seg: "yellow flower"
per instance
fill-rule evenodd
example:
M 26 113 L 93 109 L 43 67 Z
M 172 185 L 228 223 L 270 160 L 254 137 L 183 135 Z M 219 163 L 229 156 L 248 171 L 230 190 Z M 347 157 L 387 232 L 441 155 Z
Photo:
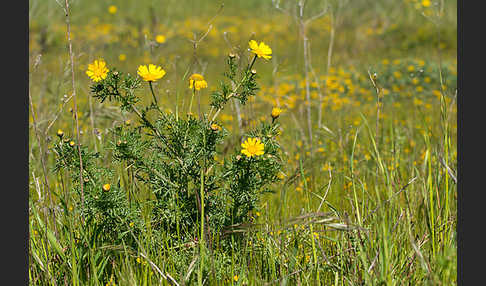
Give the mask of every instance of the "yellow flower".
M 238 275 L 234 275 L 234 277 L 233 278 L 235 282 L 237 282 L 239 278 Z
M 104 191 L 109 191 L 111 188 L 110 184 L 104 184 L 102 188 Z
M 88 69 L 85 73 L 95 82 L 97 82 L 101 80 L 106 78 L 109 71 L 109 70 L 106 66 L 106 62 L 102 59 L 98 59 L 100 60 L 95 60 L 93 63 L 88 65 Z
M 264 155 L 264 145 L 260 140 L 259 138 L 248 138 L 245 142 L 241 144 L 242 149 L 241 152 L 242 153 L 248 157 Z
M 279 107 L 274 107 L 272 110 L 271 115 L 273 119 L 274 119 L 278 118 L 281 113 L 282 113 L 282 109 L 278 108 Z
M 192 75 L 191 75 L 189 79 L 189 84 L 190 82 L 189 89 L 201 90 L 199 89 L 207 88 L 207 83 L 202 75 L 196 73 Z
M 431 3 L 431 1 L 429 0 L 422 0 L 422 6 L 425 7 L 430 7 Z
M 155 41 L 158 43 L 164 43 L 166 40 L 165 36 L 160 34 L 155 37 Z
M 401 78 L 402 75 L 401 74 L 399 71 L 394 71 L 396 72 L 393 72 L 394 77 L 398 79 Z
M 63 137 L 64 133 L 61 129 L 58 129 L 57 134 L 57 136 L 61 139 Z
M 218 131 L 221 130 L 221 127 L 218 125 L 214 123 L 213 123 L 210 128 L 214 131 Z
M 415 68 L 413 65 L 409 65 L 411 66 L 408 66 L 407 70 L 410 72 L 412 72 L 416 69 Z
M 117 7 L 114 5 L 110 5 L 108 8 L 108 12 L 111 14 L 115 14 L 117 11 Z
M 259 57 L 263 57 L 265 59 L 271 59 L 271 56 L 272 52 L 271 48 L 264 43 L 265 42 L 260 42 L 260 44 L 258 44 L 255 40 L 251 40 L 249 43 L 250 48 L 252 53 L 256 54 L 258 58 Z
M 124 54 L 120 54 L 119 57 L 120 62 L 121 61 L 125 61 L 126 59 L 126 55 Z
M 434 96 L 436 96 L 439 100 L 441 96 L 441 92 L 438 90 L 433 90 L 432 92 Z
M 141 262 L 141 258 L 139 257 L 137 257 L 136 262 L 140 264 Z
M 152 82 L 162 78 L 166 73 L 162 68 L 153 64 L 149 64 L 149 66 L 144 65 L 140 65 L 138 69 L 137 74 L 141 76 L 144 81 L 148 81 Z
M 75 142 L 74 141 L 70 141 L 69 144 L 71 147 L 75 146 Z

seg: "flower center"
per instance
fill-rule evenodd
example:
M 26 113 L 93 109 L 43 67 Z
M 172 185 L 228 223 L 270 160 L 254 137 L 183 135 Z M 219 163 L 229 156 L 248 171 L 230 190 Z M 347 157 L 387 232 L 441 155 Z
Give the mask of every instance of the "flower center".
M 255 154 L 257 151 L 257 147 L 254 145 L 250 145 L 252 146 L 248 146 L 247 151 L 251 154 Z

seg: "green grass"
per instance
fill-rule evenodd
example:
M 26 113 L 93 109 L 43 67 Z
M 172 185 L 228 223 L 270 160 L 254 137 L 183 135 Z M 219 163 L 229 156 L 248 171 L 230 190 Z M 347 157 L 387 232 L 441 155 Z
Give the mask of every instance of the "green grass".
M 309 145 L 305 102 L 303 46 L 295 20 L 272 7 L 272 1 L 228 1 L 218 15 L 219 1 L 116 1 L 117 13 L 111 16 L 107 11 L 109 4 L 96 1 L 72 1 L 71 6 L 76 91 L 82 144 L 101 153 L 95 164 L 113 169 L 114 177 L 126 192 L 131 204 L 139 209 L 143 232 L 129 235 L 135 244 L 116 244 L 101 240 L 99 230 L 82 224 L 76 204 L 80 199 L 71 189 L 70 172 L 54 173 L 56 131 L 63 128 L 66 137 L 75 138 L 75 126 L 70 108 L 72 101 L 63 106 L 61 99 L 72 92 L 64 13 L 56 1 L 36 1 L 30 0 L 30 53 L 29 86 L 40 143 L 37 138 L 30 106 L 29 185 L 29 277 L 31 285 L 106 285 L 111 278 L 118 285 L 169 285 L 175 281 L 180 285 L 447 285 L 457 283 L 456 242 L 457 187 L 454 179 L 457 161 L 455 86 L 456 58 L 456 3 L 446 0 L 442 22 L 437 26 L 415 9 L 412 1 L 350 1 L 339 10 L 333 10 L 338 16 L 331 70 L 327 70 L 330 14 L 311 23 L 308 31 L 313 69 L 323 93 L 322 127 L 318 128 L 318 88 L 313 86 L 312 110 L 313 154 Z M 244 51 L 252 37 L 273 47 L 273 60 L 255 63 L 262 91 L 245 106 L 241 106 L 242 126 L 240 130 L 234 105 L 228 104 L 220 116 L 225 128 L 234 133 L 217 152 L 220 160 L 239 148 L 239 135 L 251 129 L 261 118 L 267 120 L 277 98 L 285 110 L 280 116 L 281 134 L 278 138 L 285 163 L 281 182 L 273 185 L 270 193 L 263 195 L 250 226 L 229 234 L 214 233 L 206 245 L 193 240 L 198 234 L 177 233 L 178 239 L 154 227 L 149 200 L 153 199 L 150 189 L 133 178 L 125 166 L 112 164 L 111 142 L 115 140 L 107 130 L 128 120 L 137 121 L 130 113 L 119 111 L 112 102 L 98 103 L 89 93 L 90 80 L 84 73 L 88 64 L 102 56 L 109 65 L 135 75 L 137 67 L 147 61 L 162 65 L 168 74 L 153 86 L 163 109 L 185 113 L 192 95 L 183 76 L 196 72 L 203 73 L 210 87 L 201 96 L 203 111 L 208 111 L 209 94 L 222 78 L 224 59 L 229 52 Z M 377 84 L 389 92 L 383 96 L 377 132 L 376 94 L 367 70 L 378 73 Z M 213 27 L 195 51 L 187 33 L 194 32 L 200 38 L 208 29 L 208 21 L 215 16 Z M 322 9 L 324 1 L 308 1 L 304 15 L 315 15 Z M 323 77 L 327 75 L 335 76 L 339 86 L 346 87 L 344 91 L 327 89 Z M 166 34 L 167 41 L 162 45 L 148 44 L 143 34 L 152 42 L 157 34 Z M 52 194 L 55 218 L 47 207 L 51 205 L 48 188 Z M 419 59 L 425 61 L 423 72 L 417 72 Z M 145 87 L 146 103 L 150 102 L 150 89 Z M 292 1 L 281 1 L 281 6 L 287 8 Z M 121 52 L 128 57 L 125 61 L 118 60 Z M 415 71 L 407 72 L 408 65 L 414 65 Z M 395 70 L 402 73 L 401 79 L 394 76 Z M 356 91 L 351 93 L 346 78 Z M 229 45 L 222 35 L 227 32 Z M 441 38 L 439 55 L 438 30 Z M 45 171 L 40 157 L 45 159 Z M 441 80 L 446 86 L 442 91 Z

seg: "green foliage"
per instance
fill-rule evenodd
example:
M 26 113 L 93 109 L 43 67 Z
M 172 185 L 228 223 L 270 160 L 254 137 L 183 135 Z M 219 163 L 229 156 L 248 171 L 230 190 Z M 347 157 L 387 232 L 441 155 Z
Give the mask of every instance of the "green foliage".
M 128 243 L 134 243 L 132 237 L 127 233 L 132 232 L 136 233 L 140 231 L 141 224 L 140 213 L 138 209 L 131 207 L 127 199 L 125 191 L 115 179 L 113 170 L 100 166 L 99 161 L 100 153 L 90 152 L 87 147 L 80 146 L 83 165 L 83 192 L 81 188 L 79 173 L 79 166 L 80 164 L 77 146 L 68 140 L 61 140 L 54 147 L 56 158 L 55 170 L 60 174 L 64 171 L 69 172 L 73 188 L 73 192 L 85 199 L 76 201 L 76 210 L 83 218 L 83 224 L 85 227 L 90 226 L 94 226 L 94 234 L 100 242 L 118 244 L 123 240 Z M 109 190 L 102 189 L 105 184 L 110 184 Z
M 228 68 L 223 74 L 223 75 L 230 80 L 231 85 L 228 84 L 222 81 L 220 83 L 220 91 L 214 91 L 211 95 L 211 106 L 218 109 L 222 109 L 229 99 L 233 97 L 237 99 L 241 104 L 245 104 L 250 96 L 254 96 L 259 89 L 256 80 L 258 77 L 255 70 L 251 70 L 256 59 L 256 55 L 254 56 L 252 61 L 245 69 L 241 70 L 241 78 L 237 79 L 238 66 L 235 60 L 236 56 L 233 54 L 229 54 L 226 61 Z
M 151 207 L 152 226 L 156 229 L 166 231 L 168 235 L 174 239 L 185 240 L 197 238 L 201 213 L 201 171 L 205 178 L 203 188 L 206 221 L 211 232 L 217 234 L 230 225 L 249 221 L 251 211 L 256 209 L 261 194 L 269 191 L 268 187 L 279 180 L 276 176 L 282 166 L 279 151 L 279 146 L 276 140 L 278 123 L 264 124 L 246 135 L 261 138 L 265 148 L 265 155 L 251 158 L 242 157 L 236 148 L 223 165 L 215 160 L 216 155 L 222 155 L 217 148 L 223 144 L 228 131 L 204 115 L 200 119 L 190 115 L 185 118 L 178 118 L 175 114 L 163 112 L 155 103 L 145 107 L 135 105 L 140 101 L 135 92 L 141 85 L 138 79 L 117 71 L 110 71 L 106 78 L 94 84 L 91 88 L 94 97 L 103 102 L 107 100 L 119 103 L 120 110 L 133 112 L 140 117 L 140 125 L 136 126 L 125 124 L 114 127 L 111 131 L 114 140 L 110 142 L 114 164 L 129 166 L 134 178 L 149 187 L 154 198 L 147 201 Z M 86 176 L 84 180 L 85 203 L 80 205 L 87 223 L 95 223 L 104 235 L 118 239 L 128 232 L 126 228 L 131 222 L 135 221 L 140 212 L 137 208 L 130 208 L 124 191 L 118 182 L 107 192 L 100 187 L 107 182 L 113 182 L 114 170 L 98 167 L 95 161 L 101 154 L 89 152 L 86 147 L 81 147 Z M 238 69 L 233 57 L 229 57 L 227 76 L 237 87 L 230 92 L 225 84 L 219 92 L 224 95 L 222 100 L 213 102 L 212 106 L 222 109 L 230 98 L 230 94 L 244 105 L 250 96 L 254 96 L 257 89 L 256 74 L 250 70 L 256 58 L 242 72 L 240 83 L 235 82 Z M 76 154 L 76 148 L 61 142 L 56 148 L 58 155 L 56 170 L 70 169 L 74 184 L 78 179 L 75 175 L 79 167 L 79 159 Z M 79 192 L 79 184 L 73 187 Z M 118 172 L 117 177 L 124 176 Z

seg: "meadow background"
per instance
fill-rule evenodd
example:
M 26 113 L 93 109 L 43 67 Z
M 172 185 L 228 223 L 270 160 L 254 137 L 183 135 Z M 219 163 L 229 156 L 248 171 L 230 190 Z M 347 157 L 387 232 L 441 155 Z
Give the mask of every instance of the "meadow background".
M 221 124 L 232 134 L 220 151 L 217 160 L 223 161 L 228 150 L 238 149 L 242 134 L 262 121 L 268 120 L 272 107 L 281 106 L 279 141 L 285 161 L 279 183 L 272 185 L 272 192 L 264 195 L 252 220 L 254 226 L 243 232 L 244 242 L 230 252 L 213 253 L 203 280 L 206 285 L 445 285 L 456 284 L 457 118 L 456 110 L 457 46 L 457 5 L 455 1 L 441 0 L 282 1 L 257 0 L 208 1 L 170 0 L 106 1 L 78 0 L 69 2 L 71 35 L 74 58 L 74 75 L 81 144 L 101 152 L 96 164 L 111 168 L 111 128 L 137 119 L 109 102 L 100 103 L 89 94 L 91 81 L 85 73 L 88 64 L 101 57 L 111 66 L 135 75 L 139 65 L 153 63 L 163 67 L 168 74 L 154 85 L 164 111 L 186 110 L 192 92 L 182 78 L 188 68 L 204 75 L 209 87 L 200 94 L 201 105 L 206 112 L 210 93 L 218 88 L 227 54 L 246 51 L 249 40 L 263 41 L 273 49 L 272 60 L 255 63 L 261 90 L 244 107 L 231 102 L 220 115 Z M 29 164 L 29 277 L 31 285 L 141 285 L 198 284 L 198 247 L 188 247 L 183 251 L 168 242 L 156 248 L 149 242 L 155 237 L 148 222 L 146 231 L 138 237 L 144 251 L 90 240 L 80 247 L 73 233 L 81 233 L 75 207 L 76 196 L 69 205 L 62 198 L 70 183 L 54 171 L 53 147 L 57 142 L 56 131 L 61 128 L 67 138 L 75 138 L 76 128 L 73 118 L 71 66 L 63 1 L 29 0 Z M 150 199 L 150 190 L 138 185 L 135 200 Z M 55 220 L 45 215 L 50 207 L 55 214 Z M 298 4 L 305 2 L 301 18 Z M 301 21 L 307 21 L 304 34 Z

